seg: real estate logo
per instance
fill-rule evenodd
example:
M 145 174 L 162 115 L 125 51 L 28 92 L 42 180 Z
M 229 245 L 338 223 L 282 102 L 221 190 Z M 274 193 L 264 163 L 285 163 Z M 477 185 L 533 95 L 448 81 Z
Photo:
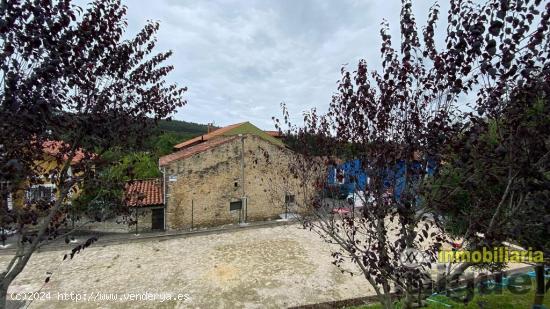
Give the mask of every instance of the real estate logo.
M 534 251 L 530 248 L 527 250 L 511 250 L 506 247 L 497 247 L 492 249 L 484 247 L 480 250 L 441 250 L 438 254 L 438 262 L 441 263 L 457 262 L 480 263 L 542 263 L 544 260 L 543 251 Z
M 458 263 L 467 262 L 471 263 L 526 262 L 541 263 L 538 261 L 543 261 L 543 253 L 539 251 L 527 250 L 509 250 L 508 248 L 501 247 L 491 250 L 484 248 L 477 250 L 443 250 L 438 252 L 438 256 L 436 260 L 440 265 L 436 269 L 432 269 L 431 274 L 431 279 L 429 286 L 422 288 L 430 291 L 433 295 L 442 294 L 458 302 L 468 302 L 472 300 L 475 293 L 485 294 L 501 294 L 506 290 L 515 295 L 528 293 L 532 287 L 532 280 L 531 275 L 525 272 L 512 273 L 508 274 L 504 272 L 495 273 L 489 276 L 483 273 L 476 275 L 472 272 L 465 272 L 450 280 L 447 278 L 448 274 L 444 264 L 449 263 Z M 403 266 L 412 269 L 416 269 L 433 261 L 429 254 L 420 250 L 412 248 L 407 248 L 400 255 L 400 261 Z
M 402 265 L 408 268 L 414 269 L 420 267 L 424 262 L 428 262 L 429 260 L 429 256 L 425 253 L 417 249 L 411 248 L 406 248 L 400 255 L 400 261 Z
M 542 263 L 544 260 L 544 255 L 542 251 L 537 251 L 530 248 L 527 250 L 516 250 L 505 247 L 488 248 L 484 247 L 479 250 L 440 250 L 437 255 L 437 262 L 440 263 Z M 418 268 L 424 263 L 430 262 L 430 255 L 415 248 L 406 248 L 400 255 L 400 261 L 402 265 L 408 268 Z

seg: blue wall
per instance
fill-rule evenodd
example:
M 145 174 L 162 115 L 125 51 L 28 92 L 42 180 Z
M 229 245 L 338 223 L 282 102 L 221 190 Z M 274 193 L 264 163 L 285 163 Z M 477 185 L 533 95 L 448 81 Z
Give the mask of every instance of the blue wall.
M 366 173 L 361 166 L 361 162 L 359 159 L 348 161 L 336 167 L 330 167 L 328 171 L 327 180 L 328 185 L 335 185 L 339 183 L 336 179 L 336 170 L 338 169 L 343 170 L 344 174 L 344 185 L 343 183 L 344 190 L 350 193 L 356 190 L 363 190 L 366 186 L 367 178 L 368 178 Z
M 364 190 L 367 184 L 368 176 L 366 172 L 362 168 L 361 160 L 357 159 L 353 159 L 335 167 L 330 167 L 327 176 L 327 183 L 330 185 L 334 185 L 338 184 L 335 176 L 336 174 L 336 168 L 344 171 L 344 180 L 343 189 L 350 193 L 356 190 Z M 394 168 L 388 168 L 384 173 L 384 187 L 394 187 L 394 195 L 398 200 L 405 187 L 405 174 L 407 167 L 406 161 L 402 160 L 397 163 Z M 419 162 L 414 161 L 410 163 L 413 174 L 418 178 L 422 173 L 420 169 L 423 168 Z M 436 170 L 436 165 L 435 160 L 427 160 L 427 171 L 428 175 L 433 175 Z

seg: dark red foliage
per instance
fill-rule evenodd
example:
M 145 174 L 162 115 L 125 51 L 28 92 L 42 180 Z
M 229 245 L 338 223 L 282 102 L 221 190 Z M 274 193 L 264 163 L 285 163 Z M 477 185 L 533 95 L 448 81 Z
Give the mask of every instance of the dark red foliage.
M 464 128 L 502 117 L 510 107 L 509 98 L 514 91 L 539 79 L 548 79 L 550 3 L 538 1 L 490 0 L 480 6 L 469 1 L 451 0 L 444 46 L 434 40 L 440 6 L 434 5 L 430 10 L 427 23 L 420 39 L 410 1 L 403 1 L 401 13 L 399 49 L 394 49 L 387 22 L 383 22 L 381 32 L 381 53 L 382 69 L 378 71 L 369 70 L 368 61 L 362 59 L 351 73 L 345 66 L 341 71 L 341 79 L 326 114 L 320 115 L 314 110 L 304 115 L 304 124 L 300 126 L 291 125 L 287 111 L 283 105 L 284 121 L 275 119 L 276 124 L 292 142 L 292 148 L 300 153 L 289 168 L 298 177 L 305 180 L 311 177 L 306 175 L 321 161 L 328 165 L 332 159 L 360 159 L 370 181 L 365 187 L 355 189 L 365 192 L 364 206 L 359 218 L 338 220 L 324 211 L 327 207 L 320 206 L 317 197 L 312 217 L 305 221 L 307 227 L 315 230 L 329 242 L 337 243 L 341 249 L 360 269 L 370 283 L 376 285 L 383 305 L 392 306 L 387 297 L 389 288 L 393 283 L 410 295 L 422 278 L 422 269 L 409 270 L 398 259 L 405 248 L 415 248 L 431 255 L 444 238 L 430 230 L 432 224 L 438 224 L 437 220 L 428 220 L 423 216 L 434 210 L 422 198 L 429 176 L 425 170 L 430 159 L 440 167 L 445 166 L 444 158 L 457 137 L 462 136 Z M 399 162 L 407 164 L 404 188 L 399 198 L 395 198 L 393 183 L 387 184 L 387 173 Z M 434 245 L 429 249 L 420 249 L 422 240 Z M 320 175 L 316 183 L 324 183 L 326 175 Z M 410 168 L 413 162 L 420 165 L 420 169 Z M 336 255 L 335 262 L 340 265 L 341 255 Z M 459 155 L 466 149 L 455 149 L 455 153 Z
M 114 147 L 132 147 L 142 142 L 156 121 L 168 116 L 186 103 L 183 96 L 187 88 L 167 83 L 165 79 L 174 67 L 164 64 L 173 52 L 154 53 L 159 23 L 150 21 L 136 36 L 123 39 L 127 28 L 126 7 L 118 0 L 95 1 L 83 9 L 66 0 L 48 1 L 30 1 L 7 0 L 0 3 L 0 181 L 9 185 L 1 187 L 1 197 L 9 193 L 21 198 L 31 185 L 49 182 L 55 184 L 56 200 L 32 200 L 9 211 L 4 198 L 0 199 L 1 227 L 14 227 L 22 236 L 23 257 L 18 257 L 12 268 L 0 274 L 0 291 L 4 291 L 13 278 L 22 270 L 29 258 L 42 240 L 56 236 L 60 228 L 66 225 L 68 196 L 84 181 L 94 178 L 95 169 L 104 151 Z M 35 164 L 46 158 L 56 161 L 53 169 Z M 55 152 L 47 151 L 46 144 L 57 144 Z M 91 239 L 81 249 L 91 245 Z

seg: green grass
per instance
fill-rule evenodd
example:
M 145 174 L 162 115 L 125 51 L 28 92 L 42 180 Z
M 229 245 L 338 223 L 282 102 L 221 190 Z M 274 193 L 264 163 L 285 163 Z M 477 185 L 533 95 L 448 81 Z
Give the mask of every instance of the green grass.
M 451 305 L 450 307 L 432 302 L 428 302 L 428 306 L 424 308 L 437 309 L 446 309 L 450 308 L 457 309 L 477 309 L 481 308 L 488 309 L 527 309 L 531 308 L 534 297 L 535 286 L 533 281 L 533 287 L 525 294 L 514 294 L 504 287 L 502 293 L 498 294 L 494 293 L 490 294 L 482 295 L 477 291 L 472 301 L 466 304 L 453 301 L 444 296 L 437 296 L 431 298 Z M 379 304 L 374 304 L 372 305 L 368 305 L 348 308 L 351 309 L 380 309 L 383 307 Z M 547 293 L 544 300 L 544 305 L 550 309 L 550 295 Z M 395 308 L 401 308 L 401 306 L 397 303 Z M 478 306 L 481 303 L 483 307 Z

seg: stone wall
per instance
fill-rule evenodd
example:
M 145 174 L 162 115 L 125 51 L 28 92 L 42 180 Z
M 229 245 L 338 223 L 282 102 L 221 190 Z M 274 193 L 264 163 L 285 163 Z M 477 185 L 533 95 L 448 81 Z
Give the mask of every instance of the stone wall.
M 79 221 L 75 221 L 75 225 L 80 230 L 97 231 L 113 233 L 136 233 L 136 225 L 134 224 L 130 225 L 127 218 L 120 216 L 101 221 L 95 221 L 82 214 Z M 152 209 L 157 207 L 143 207 L 138 209 L 138 224 L 137 229 L 138 233 L 147 232 L 152 231 Z M 133 207 L 130 211 L 130 218 L 135 219 L 135 210 Z
M 238 211 L 230 211 L 230 202 L 240 200 L 242 196 L 242 187 L 241 156 L 244 140 L 244 189 L 247 200 L 247 207 L 246 216 L 248 221 L 267 220 L 277 218 L 284 212 L 285 192 L 292 188 L 288 167 L 288 158 L 290 151 L 261 139 L 253 135 L 243 135 L 242 140 L 238 138 L 226 143 L 184 159 L 172 162 L 164 167 L 166 191 L 166 210 L 167 228 L 172 229 L 185 229 L 193 227 L 215 226 L 234 223 L 238 223 L 242 213 Z

